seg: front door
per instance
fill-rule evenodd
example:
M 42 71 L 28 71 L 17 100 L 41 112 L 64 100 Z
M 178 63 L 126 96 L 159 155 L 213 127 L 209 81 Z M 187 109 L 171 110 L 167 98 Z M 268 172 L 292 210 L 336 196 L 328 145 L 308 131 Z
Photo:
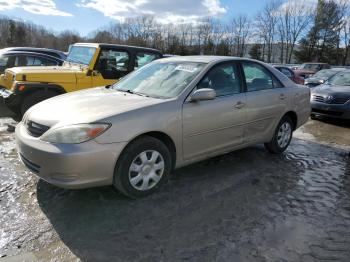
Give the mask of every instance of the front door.
M 213 67 L 199 83 L 196 89 L 205 88 L 211 88 L 215 90 L 217 97 L 213 100 L 202 101 L 196 102 L 186 101 L 183 106 L 183 151 L 184 159 L 188 160 L 208 154 L 211 154 L 228 149 L 243 142 L 243 134 L 245 118 L 245 108 L 246 100 L 245 95 L 242 91 L 241 86 L 241 81 L 238 68 L 236 64 L 232 62 L 225 62 Z
M 129 66 L 131 57 L 129 53 L 125 50 L 107 49 L 102 49 L 100 54 L 96 63 L 95 69 L 92 73 L 92 82 L 94 87 L 99 86 L 111 85 L 118 81 L 118 79 L 126 75 L 129 71 Z

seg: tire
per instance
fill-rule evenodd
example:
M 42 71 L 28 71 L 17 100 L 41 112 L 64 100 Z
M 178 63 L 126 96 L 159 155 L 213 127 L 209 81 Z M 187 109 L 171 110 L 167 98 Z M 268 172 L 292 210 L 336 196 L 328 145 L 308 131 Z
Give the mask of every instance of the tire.
M 318 118 L 313 114 L 311 114 L 310 117 L 312 120 L 316 120 Z
M 293 121 L 292 121 L 290 117 L 286 116 L 284 116 L 279 123 L 275 131 L 274 135 L 272 139 L 269 143 L 264 144 L 266 149 L 271 153 L 275 154 L 279 154 L 285 151 L 289 145 L 291 141 L 293 133 L 294 127 Z
M 153 137 L 146 136 L 138 139 L 130 143 L 124 150 L 118 160 L 114 173 L 113 185 L 122 193 L 128 197 L 134 199 L 144 197 L 153 193 L 165 182 L 172 169 L 172 161 L 170 152 L 163 142 Z
M 29 108 L 30 108 L 36 104 L 45 100 L 53 97 L 59 95 L 57 92 L 52 91 L 48 90 L 49 91 L 37 91 L 26 96 L 24 98 L 22 101 L 20 109 L 21 116 L 23 116 Z

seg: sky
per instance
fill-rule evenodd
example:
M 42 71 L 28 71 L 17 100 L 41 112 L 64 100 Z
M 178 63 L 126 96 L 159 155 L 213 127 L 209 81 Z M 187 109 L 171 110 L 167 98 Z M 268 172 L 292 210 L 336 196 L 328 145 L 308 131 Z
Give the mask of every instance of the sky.
M 83 36 L 105 26 L 114 21 L 122 21 L 127 17 L 131 17 L 146 14 L 155 15 L 159 21 L 163 23 L 176 22 L 182 19 L 187 21 L 192 20 L 194 21 L 204 16 L 213 16 L 225 21 L 238 14 L 247 14 L 249 17 L 254 15 L 270 0 L 0 0 L 0 15 L 22 20 L 45 26 L 48 29 L 58 32 L 65 30 L 71 30 L 79 33 Z

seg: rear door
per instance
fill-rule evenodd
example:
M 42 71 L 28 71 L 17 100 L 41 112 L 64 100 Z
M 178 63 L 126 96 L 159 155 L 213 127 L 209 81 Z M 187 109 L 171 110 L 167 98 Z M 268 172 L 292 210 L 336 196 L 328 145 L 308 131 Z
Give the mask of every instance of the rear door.
M 241 63 L 244 75 L 247 101 L 246 112 L 247 121 L 244 132 L 245 142 L 260 142 L 270 136 L 274 130 L 276 125 L 285 112 L 287 107 L 289 93 L 272 73 L 262 65 L 258 63 L 249 61 L 242 61 Z
M 242 93 L 242 82 L 237 64 L 233 62 L 226 62 L 214 66 L 197 85 L 197 89 L 206 88 L 211 88 L 215 90 L 217 96 L 214 100 L 200 101 L 196 102 L 186 101 L 183 106 L 183 150 L 184 159 L 187 160 L 205 155 L 208 155 L 228 149 L 234 146 L 242 144 L 245 118 L 245 93 Z

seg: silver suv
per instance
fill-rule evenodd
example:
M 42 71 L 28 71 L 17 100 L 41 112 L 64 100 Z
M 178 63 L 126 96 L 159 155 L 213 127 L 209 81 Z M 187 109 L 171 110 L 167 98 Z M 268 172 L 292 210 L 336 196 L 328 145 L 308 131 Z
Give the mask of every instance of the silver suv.
M 310 96 L 309 89 L 295 84 L 277 70 L 261 62 L 241 58 L 204 56 L 189 56 L 160 59 L 130 74 L 114 85 L 76 92 L 56 97 L 40 103 L 29 110 L 16 128 L 16 139 L 21 160 L 29 169 L 48 182 L 66 188 L 80 188 L 105 185 L 113 185 L 124 194 L 133 198 L 142 197 L 153 192 L 164 182 L 171 171 L 175 168 L 258 143 L 265 143 L 266 148 L 273 153 L 281 153 L 288 147 L 294 130 L 307 121 L 310 114 Z

